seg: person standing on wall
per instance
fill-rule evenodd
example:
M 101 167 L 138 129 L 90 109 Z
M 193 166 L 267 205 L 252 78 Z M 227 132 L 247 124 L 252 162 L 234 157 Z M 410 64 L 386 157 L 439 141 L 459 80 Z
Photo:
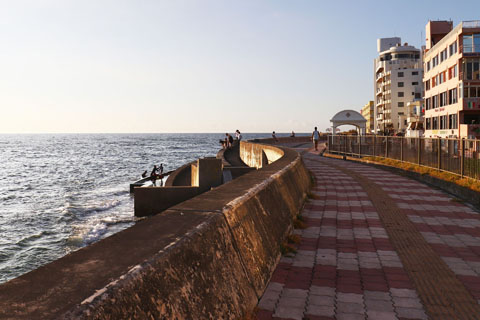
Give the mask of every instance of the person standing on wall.
M 272 138 L 274 141 L 275 142 L 279 141 L 278 140 L 276 136 L 276 134 L 274 130 L 272 133 Z
M 317 128 L 316 126 L 312 134 L 312 138 L 314 145 L 315 151 L 318 151 L 318 142 L 320 134 L 319 133 L 317 129 Z
M 151 172 L 150 177 L 152 182 L 152 186 L 156 186 L 157 174 L 158 169 L 156 165 L 154 165 L 153 170 Z

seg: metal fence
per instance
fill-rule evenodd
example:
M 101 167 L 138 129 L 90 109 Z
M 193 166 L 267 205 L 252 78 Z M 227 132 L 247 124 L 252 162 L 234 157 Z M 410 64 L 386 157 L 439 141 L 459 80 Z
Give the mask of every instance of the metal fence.
M 331 153 L 338 154 L 362 157 L 363 156 L 371 156 L 387 158 L 420 165 L 476 179 L 480 179 L 480 140 L 458 139 L 424 138 L 394 137 L 390 136 L 359 136 L 337 135 L 328 136 L 327 152 Z

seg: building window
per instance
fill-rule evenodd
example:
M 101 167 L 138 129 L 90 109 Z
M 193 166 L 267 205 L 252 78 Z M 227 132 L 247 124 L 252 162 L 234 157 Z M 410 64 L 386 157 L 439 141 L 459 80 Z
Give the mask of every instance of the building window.
M 470 98 L 474 98 L 477 97 L 477 87 L 470 87 L 470 92 L 469 96 Z
M 457 77 L 458 73 L 458 71 L 457 64 L 456 64 L 453 69 L 453 77 Z
M 440 107 L 447 105 L 447 93 L 446 91 L 442 93 L 440 95 Z
M 434 130 L 438 129 L 438 117 L 432 117 L 432 129 Z
M 398 72 L 398 77 L 404 77 L 404 72 Z
M 425 106 L 426 110 L 430 110 L 431 108 L 431 98 L 426 98 L 425 101 Z
M 464 80 L 480 80 L 480 59 L 476 58 L 478 59 L 472 59 L 464 60 L 463 64 Z
M 432 109 L 434 109 L 438 107 L 438 95 L 434 95 L 433 97 L 432 95 Z
M 447 129 L 447 115 L 444 115 L 439 117 L 440 123 L 440 129 Z
M 421 93 L 415 93 L 414 95 L 414 99 L 417 99 L 415 100 L 420 99 L 421 99 Z
M 398 92 L 398 97 L 404 97 L 404 92 Z
M 445 59 L 446 61 L 447 55 L 447 49 L 446 49 L 440 52 L 440 63 L 444 61 Z
M 469 53 L 480 52 L 480 33 L 476 33 L 478 34 L 464 35 L 463 38 L 463 52 L 465 53 Z
M 431 130 L 431 118 L 427 118 L 425 119 L 426 121 L 426 130 Z
M 433 68 L 438 65 L 438 55 L 436 55 L 432 60 L 432 68 Z
M 412 85 L 418 85 L 418 82 L 412 82 Z
M 449 56 L 451 56 L 457 52 L 457 42 L 455 41 L 454 43 L 449 46 Z
M 398 82 L 398 87 L 404 87 L 404 82 Z
M 428 72 L 430 69 L 430 62 L 429 60 L 426 64 L 426 71 Z
M 426 80 L 428 81 L 425 81 L 425 91 L 431 90 L 430 89 L 430 80 Z
M 449 129 L 456 129 L 458 128 L 457 119 L 457 114 L 452 114 L 448 116 L 449 120 Z
M 414 71 L 413 70 L 412 75 L 418 75 L 419 74 L 418 71 Z
M 398 107 L 404 107 L 404 102 L 398 102 Z

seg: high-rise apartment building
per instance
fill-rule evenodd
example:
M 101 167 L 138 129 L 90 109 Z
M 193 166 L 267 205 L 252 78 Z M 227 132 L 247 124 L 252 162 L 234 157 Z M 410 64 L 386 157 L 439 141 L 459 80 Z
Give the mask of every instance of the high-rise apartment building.
M 369 101 L 366 105 L 363 106 L 360 113 L 367 120 L 366 125 L 366 133 L 373 133 L 374 131 L 374 103 L 373 101 Z
M 480 138 L 480 21 L 468 21 L 462 22 L 454 28 L 452 21 L 429 21 L 426 26 L 426 43 L 424 57 L 424 77 L 423 81 L 425 89 L 425 137 Z
M 374 61 L 374 83 L 375 105 L 375 133 L 383 133 L 387 134 L 404 130 L 406 127 L 403 122 L 399 123 L 399 116 L 405 115 L 407 103 L 416 100 L 421 100 L 423 96 L 423 88 L 422 79 L 423 73 L 421 51 L 407 44 L 401 45 L 401 38 L 396 37 L 392 38 L 382 38 L 377 40 L 377 50 L 379 55 Z

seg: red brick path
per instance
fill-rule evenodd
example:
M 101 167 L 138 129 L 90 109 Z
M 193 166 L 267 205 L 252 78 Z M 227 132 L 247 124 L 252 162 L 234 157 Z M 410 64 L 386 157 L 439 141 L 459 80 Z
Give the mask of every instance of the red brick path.
M 313 190 L 314 199 L 309 199 L 302 213 L 308 228 L 294 231 L 302 238 L 295 255 L 282 258 L 258 306 L 257 319 L 480 319 L 480 216 L 478 211 L 467 205 L 453 200 L 449 195 L 420 183 L 373 167 L 351 162 L 321 157 L 310 151 L 304 155 L 305 164 L 315 176 L 317 183 Z

